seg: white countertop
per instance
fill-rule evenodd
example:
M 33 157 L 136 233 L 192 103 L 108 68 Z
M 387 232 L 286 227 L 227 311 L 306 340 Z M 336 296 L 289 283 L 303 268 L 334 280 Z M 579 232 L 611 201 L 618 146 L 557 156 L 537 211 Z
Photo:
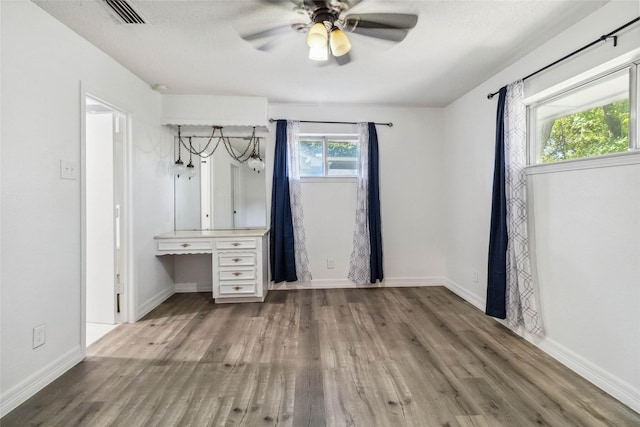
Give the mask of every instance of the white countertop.
M 175 239 L 198 238 L 213 238 L 236 237 L 261 237 L 268 233 L 269 229 L 267 228 L 253 228 L 251 229 L 240 229 L 218 230 L 195 230 L 175 231 L 169 232 L 154 236 L 155 240 L 164 239 Z

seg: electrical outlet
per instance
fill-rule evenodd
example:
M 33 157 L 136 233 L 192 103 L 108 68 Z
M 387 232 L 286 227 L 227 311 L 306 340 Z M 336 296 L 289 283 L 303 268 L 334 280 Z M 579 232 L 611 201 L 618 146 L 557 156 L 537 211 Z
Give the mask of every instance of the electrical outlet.
M 46 341 L 46 324 L 42 324 L 33 328 L 33 347 L 34 349 L 43 345 Z
M 473 281 L 474 283 L 478 283 L 478 272 L 476 271 L 474 271 L 473 276 Z
M 333 269 L 334 267 L 334 260 L 332 259 L 327 259 L 327 269 Z
M 77 162 L 68 160 L 60 160 L 61 175 L 61 179 L 74 180 L 78 179 L 79 172 L 79 168 Z

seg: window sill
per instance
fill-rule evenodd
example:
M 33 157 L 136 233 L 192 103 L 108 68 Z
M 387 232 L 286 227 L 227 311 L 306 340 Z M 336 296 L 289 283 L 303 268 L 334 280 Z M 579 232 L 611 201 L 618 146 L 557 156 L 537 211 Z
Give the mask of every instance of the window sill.
M 357 183 L 357 177 L 343 176 L 323 176 L 321 177 L 301 177 L 300 179 L 301 183 Z
M 525 168 L 525 175 L 532 175 L 580 170 L 640 164 L 640 150 L 633 150 L 622 153 L 619 153 L 587 158 L 567 160 L 558 162 L 530 165 Z

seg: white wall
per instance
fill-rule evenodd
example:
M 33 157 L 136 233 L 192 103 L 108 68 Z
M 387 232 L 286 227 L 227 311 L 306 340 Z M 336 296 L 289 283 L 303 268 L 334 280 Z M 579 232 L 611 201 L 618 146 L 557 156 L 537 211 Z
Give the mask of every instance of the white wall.
M 270 104 L 270 117 L 278 119 L 304 120 L 393 122 L 393 127 L 377 126 L 380 161 L 380 192 L 385 280 L 387 284 L 428 284 L 438 280 L 444 274 L 444 260 L 441 248 L 443 223 L 446 219 L 441 208 L 445 192 L 442 183 L 442 109 L 365 106 Z M 356 199 L 356 183 L 302 183 L 302 191 L 307 247 L 314 286 L 348 285 L 347 274 L 352 245 Z M 303 124 L 300 132 L 357 133 L 354 125 Z M 275 123 L 268 138 L 266 177 L 272 177 Z M 335 269 L 328 269 L 326 261 L 329 257 L 334 260 Z M 271 178 L 267 183 L 267 194 L 271 194 Z
M 153 235 L 171 230 L 173 225 L 173 199 L 172 182 L 167 170 L 172 154 L 171 138 L 159 126 L 161 97 L 135 76 L 29 1 L 3 1 L 1 29 L 2 81 L 2 179 L 2 231 L 1 372 L 0 389 L 3 414 L 80 360 L 83 354 L 81 332 L 81 180 L 60 180 L 60 159 L 81 161 L 81 83 L 93 94 L 117 105 L 132 115 L 132 149 L 133 258 L 138 314 L 173 292 L 172 281 L 164 266 L 154 255 Z M 46 345 L 32 350 L 32 327 L 43 323 L 47 325 Z
M 597 169 L 551 173 L 530 176 L 539 283 L 542 315 L 547 336 L 536 344 L 636 410 L 640 410 L 640 257 L 637 247 L 640 237 L 640 165 L 630 165 Z M 445 239 L 448 286 L 484 310 L 486 289 L 488 240 L 493 167 L 496 99 L 488 102 L 486 95 L 614 29 L 639 15 L 639 2 L 618 1 L 610 3 L 448 106 L 444 113 L 446 147 L 444 152 L 445 178 L 447 183 L 446 214 L 449 219 Z M 527 82 L 526 96 L 531 96 L 640 47 L 640 29 L 637 25 L 620 36 L 617 49 L 609 41 Z M 481 274 L 479 283 L 472 282 L 475 270 Z

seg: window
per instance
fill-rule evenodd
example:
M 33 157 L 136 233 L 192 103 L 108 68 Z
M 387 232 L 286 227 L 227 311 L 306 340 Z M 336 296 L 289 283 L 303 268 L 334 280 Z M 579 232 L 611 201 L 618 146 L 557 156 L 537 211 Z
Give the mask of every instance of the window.
M 357 135 L 300 135 L 299 142 L 299 171 L 301 177 L 355 177 L 358 175 L 359 157 L 359 144 Z
M 635 111 L 629 107 L 636 100 L 636 94 L 631 92 L 635 85 L 630 83 L 635 76 L 635 65 L 601 77 L 575 88 L 538 103 L 530 107 L 530 163 L 549 163 L 567 160 L 586 158 L 624 152 L 637 147 L 631 137 Z

